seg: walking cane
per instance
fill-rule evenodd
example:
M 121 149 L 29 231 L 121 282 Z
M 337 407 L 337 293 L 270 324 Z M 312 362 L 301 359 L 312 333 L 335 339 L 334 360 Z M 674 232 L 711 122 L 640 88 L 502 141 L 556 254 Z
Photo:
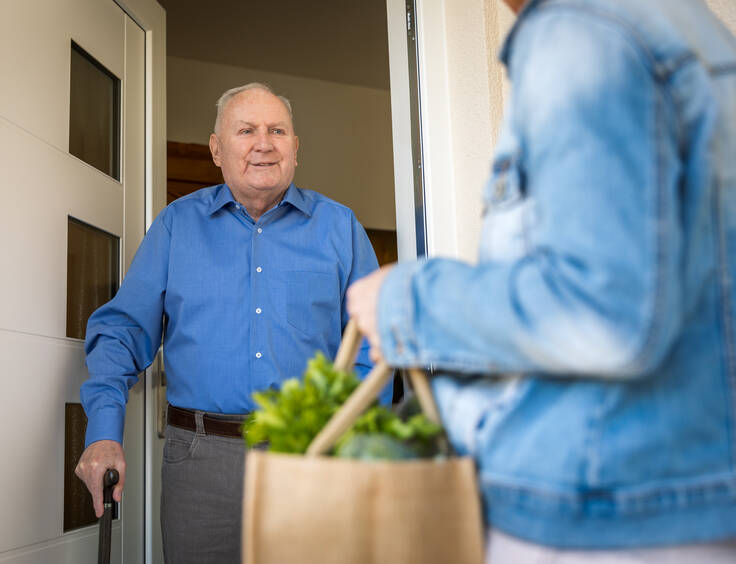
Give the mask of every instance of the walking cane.
M 112 494 L 114 486 L 118 483 L 119 477 L 118 471 L 114 469 L 107 469 L 103 477 L 103 495 L 104 511 L 103 515 L 100 519 L 98 560 L 98 564 L 109 564 L 111 553 L 111 534 L 114 504 Z

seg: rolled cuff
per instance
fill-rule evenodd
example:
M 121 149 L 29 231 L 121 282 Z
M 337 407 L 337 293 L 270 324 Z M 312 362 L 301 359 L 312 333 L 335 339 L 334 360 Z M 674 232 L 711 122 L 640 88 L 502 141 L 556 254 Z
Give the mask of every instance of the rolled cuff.
M 425 260 L 396 265 L 389 273 L 384 280 L 379 292 L 377 311 L 377 322 L 382 351 L 384 358 L 391 366 L 400 367 L 407 367 L 421 364 L 420 355 L 415 328 L 414 310 L 415 306 L 412 286 L 414 275 L 423 267 Z

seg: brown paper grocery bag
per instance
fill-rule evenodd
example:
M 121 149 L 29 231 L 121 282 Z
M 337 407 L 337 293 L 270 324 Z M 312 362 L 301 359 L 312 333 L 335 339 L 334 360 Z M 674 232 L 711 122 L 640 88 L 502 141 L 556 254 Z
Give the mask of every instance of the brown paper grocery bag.
M 483 533 L 480 503 L 474 464 L 470 458 L 370 462 L 322 456 L 375 398 L 392 373 L 386 365 L 377 365 L 310 445 L 306 456 L 249 451 L 246 460 L 243 523 L 243 564 L 481 564 L 483 559 Z M 360 338 L 353 326 L 349 325 L 335 363 L 341 369 L 352 367 Z M 411 377 L 424 412 L 431 419 L 437 420 L 437 412 L 424 374 L 413 370 Z

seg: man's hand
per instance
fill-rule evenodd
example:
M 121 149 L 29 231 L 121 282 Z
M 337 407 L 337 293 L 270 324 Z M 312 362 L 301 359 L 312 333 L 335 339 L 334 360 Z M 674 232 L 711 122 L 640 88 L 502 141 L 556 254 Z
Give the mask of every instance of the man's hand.
M 377 310 L 379 290 L 385 278 L 394 265 L 388 265 L 357 281 L 348 288 L 347 295 L 347 310 L 371 345 L 370 357 L 373 362 L 379 362 L 382 358 L 380 347 L 380 339 L 377 324 Z
M 86 485 L 92 496 L 95 513 L 98 518 L 103 515 L 103 474 L 109 468 L 115 468 L 119 474 L 119 481 L 113 490 L 113 500 L 120 502 L 125 479 L 126 464 L 122 447 L 117 441 L 109 440 L 102 440 L 90 444 L 83 453 L 75 469 L 75 473 Z

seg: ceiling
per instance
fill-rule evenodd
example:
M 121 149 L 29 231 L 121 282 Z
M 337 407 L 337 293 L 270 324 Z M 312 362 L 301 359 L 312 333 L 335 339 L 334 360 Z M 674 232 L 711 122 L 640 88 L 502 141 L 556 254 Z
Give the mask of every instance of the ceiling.
M 210 3 L 199 0 L 157 0 L 167 11 L 167 55 L 173 56 L 374 88 L 389 90 L 388 52 L 386 21 L 386 0 L 216 0 Z

